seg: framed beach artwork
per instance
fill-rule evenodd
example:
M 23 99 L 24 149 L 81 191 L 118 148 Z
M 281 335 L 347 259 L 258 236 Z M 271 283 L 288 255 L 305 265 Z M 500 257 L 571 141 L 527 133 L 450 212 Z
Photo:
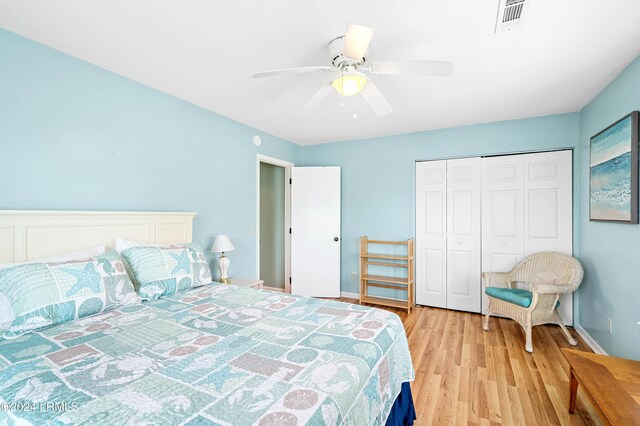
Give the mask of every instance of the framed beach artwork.
M 636 111 L 624 117 L 591 138 L 590 171 L 590 220 L 638 224 L 638 112 Z

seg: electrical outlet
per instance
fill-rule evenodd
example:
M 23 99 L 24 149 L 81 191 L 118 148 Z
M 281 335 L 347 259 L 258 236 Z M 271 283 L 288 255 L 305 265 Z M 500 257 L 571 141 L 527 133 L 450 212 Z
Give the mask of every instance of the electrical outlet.
M 351 274 L 351 278 L 353 281 L 357 280 L 357 274 L 356 272 L 352 272 Z
M 611 335 L 613 331 L 612 319 L 611 318 L 607 318 L 608 320 L 608 330 Z

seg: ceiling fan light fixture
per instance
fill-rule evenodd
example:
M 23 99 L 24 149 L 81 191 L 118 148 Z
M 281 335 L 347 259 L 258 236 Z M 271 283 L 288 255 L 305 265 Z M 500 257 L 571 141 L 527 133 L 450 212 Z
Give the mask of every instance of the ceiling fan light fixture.
M 353 96 L 361 92 L 367 83 L 367 79 L 365 75 L 359 72 L 345 72 L 332 81 L 332 85 L 337 92 L 344 96 Z

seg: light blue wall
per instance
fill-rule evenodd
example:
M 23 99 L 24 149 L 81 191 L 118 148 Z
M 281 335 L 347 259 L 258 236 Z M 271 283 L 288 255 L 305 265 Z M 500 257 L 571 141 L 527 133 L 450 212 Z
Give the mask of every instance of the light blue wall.
M 364 235 L 374 239 L 406 239 L 414 236 L 415 211 L 414 178 L 416 160 L 422 160 L 468 156 L 577 147 L 579 126 L 578 113 L 502 122 L 371 139 L 326 144 L 304 147 L 302 160 L 304 165 L 334 165 L 342 167 L 342 291 L 358 293 L 358 282 L 351 279 L 351 272 L 358 272 L 358 237 Z M 387 296 L 404 297 L 406 293 L 396 292 Z M 576 218 L 578 209 L 576 204 Z
M 585 279 L 578 292 L 580 304 L 579 323 L 611 355 L 640 360 L 640 256 L 640 225 L 632 225 L 592 222 L 588 221 L 589 203 L 589 161 L 590 137 L 630 112 L 640 109 L 640 58 L 638 58 L 580 113 L 580 141 L 582 184 L 579 197 L 583 212 L 580 222 L 580 256 L 585 269 Z M 613 319 L 613 333 L 609 335 L 607 318 Z
M 194 239 L 208 249 L 215 234 L 229 234 L 237 250 L 227 254 L 231 260 L 231 274 L 255 276 L 256 261 L 255 238 L 251 228 L 256 226 L 256 153 L 296 162 L 302 152 L 300 147 L 207 111 L 94 66 L 0 29 L 0 209 L 195 211 Z M 256 133 L 263 137 L 263 145 L 257 149 L 250 140 Z

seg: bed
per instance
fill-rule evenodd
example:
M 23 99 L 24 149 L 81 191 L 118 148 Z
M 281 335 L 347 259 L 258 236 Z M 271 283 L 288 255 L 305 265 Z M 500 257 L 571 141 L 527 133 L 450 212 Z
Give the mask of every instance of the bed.
M 12 339 L 0 339 L 0 424 L 27 423 L 83 424 L 232 424 L 288 425 L 301 424 L 408 424 L 415 416 L 408 383 L 415 377 L 403 325 L 398 316 L 387 311 L 339 302 L 212 283 L 158 299 L 124 307 L 50 327 Z M 82 245 L 93 228 L 112 227 L 110 233 L 141 227 L 150 241 L 190 242 L 190 217 L 182 218 L 187 224 L 148 224 L 138 215 L 121 215 L 114 226 L 110 217 L 93 217 L 91 224 L 84 223 Z M 48 229 L 69 226 L 72 222 L 42 217 L 38 242 L 22 239 L 23 246 L 42 244 Z M 13 234 L 29 235 L 20 226 L 14 224 Z M 23 250 L 19 246 L 19 253 L 35 252 L 42 256 L 42 249 Z M 123 217 L 133 217 L 140 222 L 133 226 Z M 15 261 L 15 245 L 4 253 L 13 253 L 11 261 Z M 109 242 L 109 237 L 101 234 L 100 239 Z M 4 224 L 0 213 L 0 234 Z

